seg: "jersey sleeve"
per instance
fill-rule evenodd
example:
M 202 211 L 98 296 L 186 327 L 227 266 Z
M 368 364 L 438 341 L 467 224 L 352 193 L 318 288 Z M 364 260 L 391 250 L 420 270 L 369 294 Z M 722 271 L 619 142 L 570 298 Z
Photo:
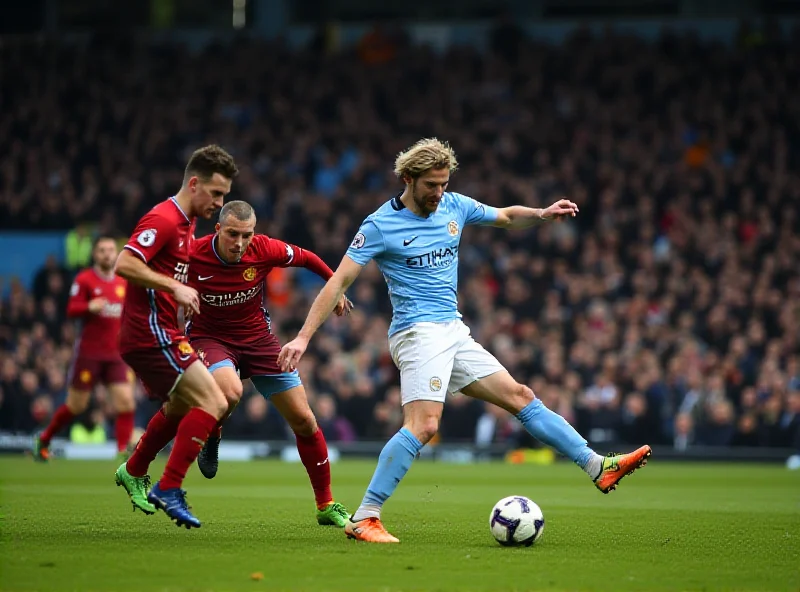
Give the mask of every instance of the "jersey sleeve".
M 174 235 L 176 226 L 165 218 L 151 211 L 142 218 L 124 248 L 134 253 L 146 263 L 150 262 L 153 258 L 168 242 Z
M 88 314 L 89 293 L 90 289 L 86 282 L 84 274 L 78 274 L 75 278 L 71 286 L 67 306 L 67 316 L 73 318 L 78 317 L 82 317 Z
M 484 204 L 470 197 L 456 193 L 455 196 L 459 201 L 464 217 L 464 225 L 471 225 L 490 224 L 497 220 L 499 213 L 497 208 Z
M 263 265 L 270 268 L 275 267 L 304 267 L 315 273 L 327 281 L 333 274 L 332 270 L 313 252 L 283 241 L 265 236 L 259 236 L 258 252 Z
M 263 235 L 256 235 L 253 240 L 256 244 L 256 252 L 262 264 L 267 267 L 286 267 L 293 266 L 296 256 L 296 247 L 280 240 Z
M 348 257 L 360 265 L 365 265 L 372 259 L 379 257 L 385 250 L 385 242 L 382 234 L 374 222 L 368 219 L 363 222 L 346 253 Z

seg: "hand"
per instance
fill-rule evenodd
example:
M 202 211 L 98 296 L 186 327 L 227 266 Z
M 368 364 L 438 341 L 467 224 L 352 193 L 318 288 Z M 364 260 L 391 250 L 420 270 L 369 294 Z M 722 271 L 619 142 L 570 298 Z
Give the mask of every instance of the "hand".
M 193 288 L 179 283 L 173 290 L 173 296 L 177 303 L 183 306 L 187 318 L 193 314 L 199 314 L 199 296 L 197 291 Z
M 88 306 L 89 312 L 93 314 L 97 314 L 102 311 L 108 302 L 106 298 L 102 297 L 98 297 L 100 298 L 95 298 L 89 301 Z
M 344 295 L 342 297 L 334 309 L 334 313 L 338 316 L 345 316 L 349 315 L 354 306 L 352 302 Z
M 542 219 L 546 221 L 555 220 L 561 220 L 570 217 L 575 217 L 579 211 L 578 206 L 574 203 L 566 199 L 561 199 L 542 211 Z
M 299 336 L 282 347 L 278 357 L 278 363 L 282 372 L 289 372 L 295 370 L 308 345 L 308 340 Z

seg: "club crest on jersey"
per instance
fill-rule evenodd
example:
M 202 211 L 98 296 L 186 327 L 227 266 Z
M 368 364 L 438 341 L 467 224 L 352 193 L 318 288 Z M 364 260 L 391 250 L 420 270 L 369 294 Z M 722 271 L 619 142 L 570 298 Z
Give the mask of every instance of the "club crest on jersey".
M 448 223 L 447 230 L 448 228 L 448 232 L 451 236 L 455 236 L 457 235 L 459 231 L 459 227 L 458 223 L 454 220 L 452 220 Z
M 440 378 L 438 377 L 432 377 L 429 382 L 430 390 L 433 392 L 437 392 L 441 390 L 442 386 L 442 382 Z
M 148 247 L 152 246 L 155 242 L 157 231 L 156 229 L 146 229 L 138 236 L 137 241 L 141 246 Z
M 359 231 L 355 236 L 351 244 L 351 248 L 359 249 L 363 247 L 366 241 L 366 238 L 364 234 Z
M 87 384 L 91 382 L 91 380 L 92 376 L 90 371 L 88 370 L 82 370 L 80 373 L 79 378 L 81 383 Z
M 192 347 L 189 343 L 185 341 L 181 341 L 178 345 L 178 349 L 181 354 L 185 356 L 191 355 L 194 351 Z
M 115 290 L 115 292 L 118 298 L 124 298 L 125 294 L 125 288 L 122 286 L 117 286 Z
M 256 268 L 254 267 L 250 267 L 243 271 L 243 278 L 247 281 L 252 281 L 256 278 L 257 272 Z

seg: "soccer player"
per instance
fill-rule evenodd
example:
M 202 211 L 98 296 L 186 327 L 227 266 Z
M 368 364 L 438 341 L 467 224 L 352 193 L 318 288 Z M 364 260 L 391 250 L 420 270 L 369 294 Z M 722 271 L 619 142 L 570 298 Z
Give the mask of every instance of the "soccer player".
M 405 182 L 405 190 L 365 219 L 336 272 L 317 297 L 297 338 L 283 347 L 279 359 L 283 369 L 296 367 L 312 336 L 369 260 L 375 259 L 388 284 L 394 314 L 389 331 L 389 350 L 400 372 L 404 425 L 383 448 L 375 472 L 360 506 L 344 528 L 349 538 L 379 543 L 395 543 L 399 540 L 387 532 L 381 521 L 381 509 L 411 466 L 413 460 L 437 432 L 447 392 L 464 394 L 499 406 L 515 415 L 530 434 L 579 464 L 604 494 L 612 490 L 623 477 L 644 464 L 652 451 L 647 445 L 629 454 L 601 456 L 560 416 L 545 407 L 528 386 L 517 383 L 498 360 L 472 338 L 457 309 L 457 271 L 459 244 L 465 225 L 482 224 L 506 228 L 526 228 L 545 221 L 575 216 L 579 208 L 565 198 L 544 209 L 515 206 L 497 209 L 460 194 L 446 191 L 452 173 L 458 166 L 451 146 L 435 139 L 423 139 L 397 157 L 394 173 Z
M 220 147 L 212 145 L 199 149 L 192 154 L 186 167 L 182 186 L 176 195 L 158 204 L 140 220 L 116 263 L 116 272 L 129 281 L 122 317 L 120 344 L 122 356 L 140 379 L 150 396 L 164 402 L 163 407 L 153 416 L 130 458 L 116 470 L 116 483 L 125 488 L 135 509 L 150 514 L 161 508 L 178 526 L 200 527 L 201 523 L 190 511 L 185 499 L 186 493 L 181 487 L 185 475 L 228 406 L 224 395 L 184 335 L 183 320 L 179 318 L 179 306 L 188 315 L 199 314 L 199 297 L 197 291 L 187 285 L 190 248 L 193 242 L 196 217 L 210 219 L 219 211 L 238 171 L 232 157 Z M 149 491 L 150 479 L 147 471 L 153 459 L 174 437 L 175 441 L 162 477 Z
M 133 433 L 135 404 L 133 394 L 133 375 L 120 356 L 118 342 L 123 302 L 126 290 L 126 281 L 114 273 L 114 264 L 118 254 L 115 239 L 102 235 L 95 240 L 92 251 L 93 266 L 78 273 L 71 287 L 66 316 L 80 320 L 80 330 L 70 371 L 69 386 L 66 401 L 56 411 L 47 427 L 34 441 L 33 455 L 36 460 L 47 461 L 50 455 L 49 448 L 51 440 L 58 432 L 72 423 L 73 419 L 87 409 L 94 386 L 101 382 L 106 388 L 116 409 L 115 432 L 118 452 L 121 456 L 125 455 Z
M 349 515 L 343 505 L 334 501 L 331 491 L 331 476 L 326 441 L 309 406 L 305 391 L 297 371 L 282 372 L 277 362 L 280 346 L 276 336 L 271 331 L 271 321 L 266 306 L 266 278 L 273 267 L 306 267 L 327 281 L 334 273 L 315 253 L 261 234 L 255 234 L 256 216 L 251 206 L 244 201 L 231 201 L 220 212 L 215 234 L 204 237 L 195 242 L 191 255 L 189 284 L 200 293 L 200 314 L 190 321 L 187 330 L 192 345 L 201 356 L 228 401 L 228 411 L 212 432 L 197 461 L 203 475 L 210 479 L 216 476 L 222 424 L 238 403 L 242 395 L 242 380 L 249 378 L 258 391 L 271 402 L 286 420 L 295 434 L 298 450 L 311 482 L 317 507 L 316 519 L 319 524 L 344 527 Z M 345 314 L 351 305 L 343 296 L 337 306 L 337 314 Z

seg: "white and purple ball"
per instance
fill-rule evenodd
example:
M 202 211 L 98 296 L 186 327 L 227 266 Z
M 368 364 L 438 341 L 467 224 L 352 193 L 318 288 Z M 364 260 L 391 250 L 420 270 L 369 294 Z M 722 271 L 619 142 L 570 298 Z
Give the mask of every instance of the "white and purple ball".
M 489 523 L 492 535 L 502 546 L 530 546 L 541 537 L 544 527 L 544 516 L 538 505 L 528 498 L 521 496 L 512 496 L 501 499 L 492 510 Z

